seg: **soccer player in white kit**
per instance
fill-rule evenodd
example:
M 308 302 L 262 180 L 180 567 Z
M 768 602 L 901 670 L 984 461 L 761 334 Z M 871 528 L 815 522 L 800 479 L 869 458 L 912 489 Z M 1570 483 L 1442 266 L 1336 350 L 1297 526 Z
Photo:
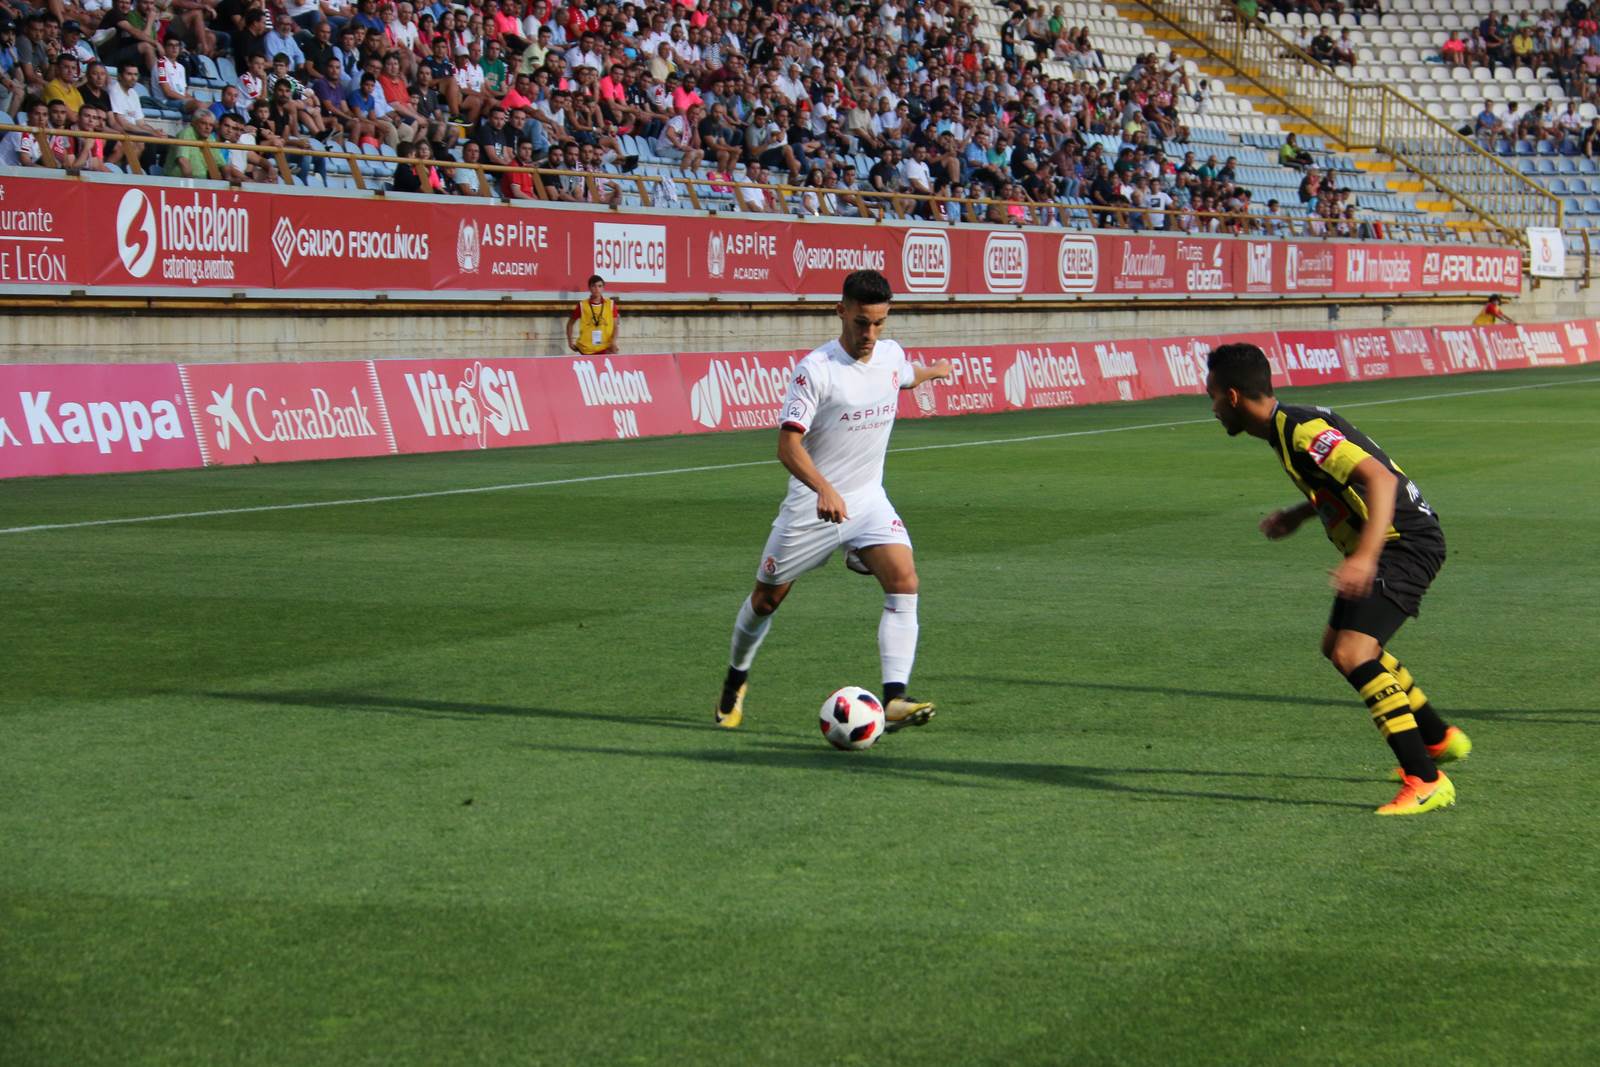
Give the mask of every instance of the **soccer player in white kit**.
M 837 311 L 842 323 L 840 337 L 810 352 L 797 366 L 782 407 L 778 457 L 790 473 L 789 488 L 761 557 L 754 589 L 738 610 L 733 632 L 729 668 L 715 714 L 716 725 L 731 729 L 740 726 L 748 673 L 775 613 L 797 577 L 824 564 L 841 545 L 850 569 L 876 576 L 886 595 L 878 632 L 887 731 L 925 723 L 934 715 L 934 705 L 906 696 L 918 634 L 917 612 L 918 584 L 910 538 L 882 486 L 883 465 L 898 406 L 898 392 L 951 374 L 947 361 L 930 367 L 913 366 L 899 343 L 881 338 L 893 295 L 886 277 L 869 269 L 847 276 Z

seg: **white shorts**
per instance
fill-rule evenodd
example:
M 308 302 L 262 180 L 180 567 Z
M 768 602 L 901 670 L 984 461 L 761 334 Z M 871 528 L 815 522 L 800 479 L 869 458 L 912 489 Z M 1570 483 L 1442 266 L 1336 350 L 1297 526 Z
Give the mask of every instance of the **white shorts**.
M 885 495 L 856 504 L 847 502 L 848 519 L 838 525 L 817 518 L 814 511 L 801 518 L 782 511 L 775 521 L 758 566 L 757 581 L 770 585 L 782 585 L 826 563 L 838 547 L 857 549 L 883 544 L 898 544 L 912 547 L 905 525 Z

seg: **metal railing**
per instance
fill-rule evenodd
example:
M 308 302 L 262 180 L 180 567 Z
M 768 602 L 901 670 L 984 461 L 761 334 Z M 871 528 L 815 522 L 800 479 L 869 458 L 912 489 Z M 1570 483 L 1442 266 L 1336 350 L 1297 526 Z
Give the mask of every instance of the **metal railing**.
M 1392 158 L 1426 180 L 1485 225 L 1498 229 L 1507 241 L 1523 241 L 1521 231 L 1530 226 L 1561 226 L 1564 203 L 1547 189 L 1386 84 L 1354 81 L 1316 60 L 1266 21 L 1245 22 L 1231 3 L 1214 0 L 1130 0 L 1227 66 L 1285 109 L 1289 115 L 1349 150 L 1374 150 Z
M 1184 232 L 1342 239 L 1360 238 L 1361 223 L 1374 230 L 1370 239 L 1516 244 L 1497 231 L 1457 232 L 1439 223 L 1366 218 L 1353 224 L 1298 215 L 1196 211 L 1053 201 L 1018 201 L 987 197 L 962 197 L 752 182 L 725 177 L 608 172 L 485 164 L 282 145 L 234 143 L 0 124 L 0 133 L 31 132 L 38 139 L 43 167 L 79 174 L 51 148 L 51 138 L 103 141 L 106 155 L 116 155 L 113 146 L 124 145 L 122 160 L 130 174 L 144 174 L 140 158 L 146 145 L 165 149 L 194 148 L 204 163 L 205 173 L 189 177 L 243 185 L 252 179 L 228 168 L 224 156 L 238 151 L 264 162 L 272 177 L 286 185 L 301 168 L 341 161 L 356 188 L 376 193 L 389 190 L 391 178 L 372 171 L 423 164 L 457 176 L 452 182 L 464 195 L 491 198 L 500 179 L 507 174 L 530 174 L 534 201 L 576 200 L 614 209 L 622 205 L 612 190 L 632 189 L 640 205 L 761 214 L 810 215 L 887 220 L 1125 230 L 1174 233 Z

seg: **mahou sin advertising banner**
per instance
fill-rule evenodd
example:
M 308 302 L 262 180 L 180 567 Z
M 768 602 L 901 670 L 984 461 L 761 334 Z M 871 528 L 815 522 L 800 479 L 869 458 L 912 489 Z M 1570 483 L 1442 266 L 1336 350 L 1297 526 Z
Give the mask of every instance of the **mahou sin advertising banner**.
M 560 440 L 541 380 L 547 360 L 531 358 L 498 359 L 372 360 L 371 368 L 384 400 L 387 415 L 399 452 L 430 452 L 548 444 Z
M 0 477 L 152 470 L 199 466 L 200 458 L 178 372 L 174 365 L 108 365 L 94 364 L 0 365 Z
M 537 360 L 539 389 L 553 414 L 561 441 L 583 441 L 690 433 L 696 427 L 672 356 L 581 356 Z
M 384 409 L 384 401 L 369 361 L 283 364 L 184 364 L 180 368 L 206 466 L 327 459 L 389 454 L 397 450 Z

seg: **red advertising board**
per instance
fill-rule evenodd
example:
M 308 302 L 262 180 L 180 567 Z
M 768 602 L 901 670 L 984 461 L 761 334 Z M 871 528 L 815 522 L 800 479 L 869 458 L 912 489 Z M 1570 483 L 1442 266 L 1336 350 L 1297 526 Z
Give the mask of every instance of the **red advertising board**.
M 742 353 L 694 353 L 677 355 L 676 362 L 681 386 L 688 400 L 692 432 L 769 428 L 778 426 L 781 405 L 797 363 L 806 353 L 801 351 Z
M 1145 397 L 1204 393 L 1208 356 L 1212 349 L 1226 343 L 1249 343 L 1261 348 L 1271 364 L 1275 385 L 1289 384 L 1280 352 L 1279 336 L 1269 332 L 1222 335 L 1191 335 L 1154 339 L 1147 342 L 1123 342 L 1136 356 Z M 1142 398 L 1137 392 L 1134 399 Z
M 883 272 L 901 297 L 1086 297 L 1473 293 L 1521 291 L 1521 258 L 1516 249 L 1144 233 L 1137 234 L 841 220 L 589 210 L 427 197 L 383 198 L 284 191 L 272 193 L 164 184 L 83 182 L 12 176 L 0 180 L 7 197 L 0 212 L 0 283 L 66 286 L 319 290 L 348 292 L 577 293 L 590 273 L 600 273 L 617 293 L 835 297 L 846 274 L 866 267 Z
M 1435 327 L 1434 332 L 1441 373 L 1462 373 L 1482 371 L 1492 369 L 1480 345 L 1477 327 L 1464 326 L 1460 327 Z
M 1346 367 L 1354 378 L 1362 380 L 1409 377 L 1438 373 L 1433 332 L 1426 328 L 1374 328 L 1338 330 L 1337 342 Z
M 1574 320 L 1560 324 L 1567 362 L 1571 364 L 1586 364 L 1600 357 L 1600 320 Z
M 431 287 L 438 289 L 465 290 L 580 290 L 590 271 L 583 268 L 581 277 L 573 266 L 575 252 L 585 251 L 589 235 L 589 218 L 576 212 L 493 204 L 462 198 L 431 205 L 417 201 L 405 201 L 407 210 L 417 210 L 430 219 Z
M 82 283 L 110 287 L 147 286 L 223 288 L 233 290 L 273 288 L 274 283 L 269 238 L 269 216 L 276 196 L 225 189 L 183 187 L 169 184 L 144 186 L 84 183 L 81 190 L 86 224 Z
M 84 229 L 82 183 L 64 180 L 48 181 L 0 177 L 0 286 L 63 286 L 80 281 L 86 272 L 84 264 L 86 237 Z
M 397 451 L 370 361 L 284 364 L 187 364 L 180 367 L 204 463 L 209 466 L 373 456 Z
M 997 346 L 945 346 L 908 349 L 907 354 L 913 363 L 932 366 L 942 361 L 950 362 L 951 374 L 947 379 L 926 382 L 915 389 L 901 392 L 899 414 L 909 417 L 960 415 L 1007 410 L 1008 405 L 1002 387 L 1002 377 L 1007 367 Z
M 200 466 L 200 458 L 178 372 L 174 365 L 104 365 L 100 364 L 0 365 L 0 477 L 152 470 Z
M 694 423 L 673 356 L 586 356 L 531 360 L 537 366 L 538 390 L 552 412 L 561 441 L 583 441 L 688 433 L 700 428 Z
M 1359 369 L 1353 361 L 1348 361 L 1339 344 L 1339 332 L 1332 330 L 1308 330 L 1304 331 L 1277 331 L 1287 383 L 1293 386 L 1308 386 L 1357 380 L 1359 376 Z
M 1159 295 L 1221 295 L 1233 292 L 1236 260 L 1231 241 L 1218 237 L 1171 237 L 1140 234 L 1128 236 L 1097 235 L 1099 278 L 1097 291 L 1103 293 Z
M 499 359 L 372 360 L 370 367 L 381 393 L 397 451 L 404 453 L 477 449 L 554 443 L 560 439 L 541 384 L 543 360 L 528 358 Z
M 270 254 L 257 257 L 270 260 L 277 289 L 343 289 L 406 291 L 431 289 L 445 262 L 455 265 L 454 248 L 434 249 L 432 217 L 438 206 L 399 205 L 381 200 L 350 197 L 337 198 L 287 194 L 272 196 Z

